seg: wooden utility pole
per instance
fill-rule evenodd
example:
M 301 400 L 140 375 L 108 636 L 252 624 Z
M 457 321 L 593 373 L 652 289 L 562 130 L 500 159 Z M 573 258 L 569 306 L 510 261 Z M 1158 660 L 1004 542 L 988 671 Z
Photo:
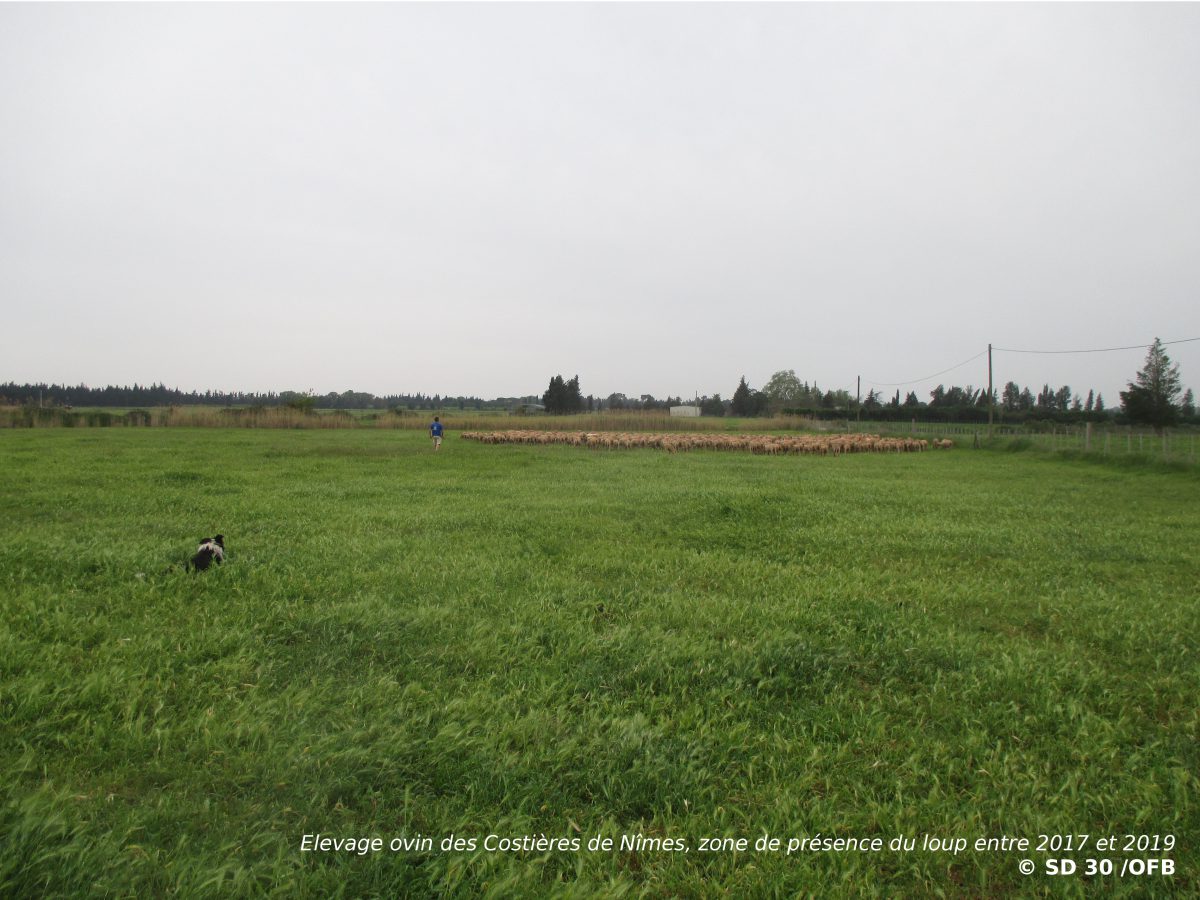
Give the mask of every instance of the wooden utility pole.
M 989 442 L 992 438 L 994 404 L 993 381 L 992 356 L 992 344 L 988 343 L 988 395 L 989 401 L 988 410 L 989 414 L 988 421 L 988 436 Z

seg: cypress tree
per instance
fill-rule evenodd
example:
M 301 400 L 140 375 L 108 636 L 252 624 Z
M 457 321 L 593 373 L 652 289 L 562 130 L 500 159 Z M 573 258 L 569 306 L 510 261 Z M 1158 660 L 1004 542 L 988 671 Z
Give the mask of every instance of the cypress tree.
M 1177 404 L 1181 389 L 1179 369 L 1177 364 L 1173 365 L 1157 337 L 1149 349 L 1143 368 L 1137 372 L 1134 382 L 1127 383 L 1129 390 L 1120 392 L 1122 409 L 1133 423 L 1151 425 L 1160 434 L 1165 427 L 1176 424 L 1179 412 Z

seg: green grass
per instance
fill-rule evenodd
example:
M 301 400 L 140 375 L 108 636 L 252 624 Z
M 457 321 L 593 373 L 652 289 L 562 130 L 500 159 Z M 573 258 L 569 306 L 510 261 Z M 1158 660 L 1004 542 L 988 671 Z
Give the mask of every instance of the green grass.
M 989 451 L 817 458 L 475 445 L 450 436 L 439 454 L 416 432 L 146 429 L 0 431 L 0 776 L 0 894 L 20 896 L 662 896 L 1196 894 L 1198 853 L 1200 481 L 1195 475 Z M 1000 837 L 1061 833 L 1174 835 L 1172 852 L 1052 854 L 1057 856 L 1174 859 L 1174 877 L 1022 877 L 1016 863 L 1048 853 L 699 853 L 704 836 L 799 838 L 817 833 L 847 837 Z M 435 846 L 448 835 L 480 839 L 487 835 L 680 837 L 691 851 L 441 852 Z M 301 837 L 314 832 L 336 837 L 432 836 L 434 852 L 300 853 Z M 225 533 L 229 562 L 200 576 L 180 571 L 198 538 Z

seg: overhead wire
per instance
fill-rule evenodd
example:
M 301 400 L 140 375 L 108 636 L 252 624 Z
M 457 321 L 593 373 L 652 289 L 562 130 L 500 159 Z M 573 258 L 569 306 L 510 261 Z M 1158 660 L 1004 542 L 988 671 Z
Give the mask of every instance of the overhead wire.
M 1153 342 L 1119 347 L 1072 350 L 1030 350 L 994 347 L 992 351 L 1035 354 L 1075 354 L 1108 352 L 1137 349 L 1142 349 L 1152 346 Z M 1160 342 L 1162 346 L 1166 346 L 1196 341 L 1200 341 L 1200 337 L 1194 338 Z
M 964 361 L 951 367 L 922 378 L 894 383 L 885 383 L 864 379 L 865 383 L 877 386 L 896 387 L 920 383 L 955 370 L 986 355 L 987 349 Z
M 1038 350 L 991 347 L 992 352 L 1001 352 L 1055 355 L 1094 353 L 1141 349 L 1152 346 L 1153 342 L 1141 344 L 1117 347 L 1069 350 Z M 888 383 L 863 378 L 864 383 L 879 387 L 899 387 L 921 383 L 948 373 L 975 361 L 989 352 L 985 350 L 960 363 L 922 378 L 907 381 Z M 1159 342 L 1164 346 L 1200 341 L 1200 337 Z

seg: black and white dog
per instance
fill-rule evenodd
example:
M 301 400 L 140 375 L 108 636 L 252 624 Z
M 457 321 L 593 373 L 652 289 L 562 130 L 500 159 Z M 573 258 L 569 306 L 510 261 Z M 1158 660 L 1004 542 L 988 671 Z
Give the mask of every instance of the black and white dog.
M 221 564 L 224 558 L 224 548 L 223 535 L 217 533 L 215 537 L 202 539 L 196 552 L 190 560 L 190 568 L 195 571 L 204 571 L 214 562 Z

